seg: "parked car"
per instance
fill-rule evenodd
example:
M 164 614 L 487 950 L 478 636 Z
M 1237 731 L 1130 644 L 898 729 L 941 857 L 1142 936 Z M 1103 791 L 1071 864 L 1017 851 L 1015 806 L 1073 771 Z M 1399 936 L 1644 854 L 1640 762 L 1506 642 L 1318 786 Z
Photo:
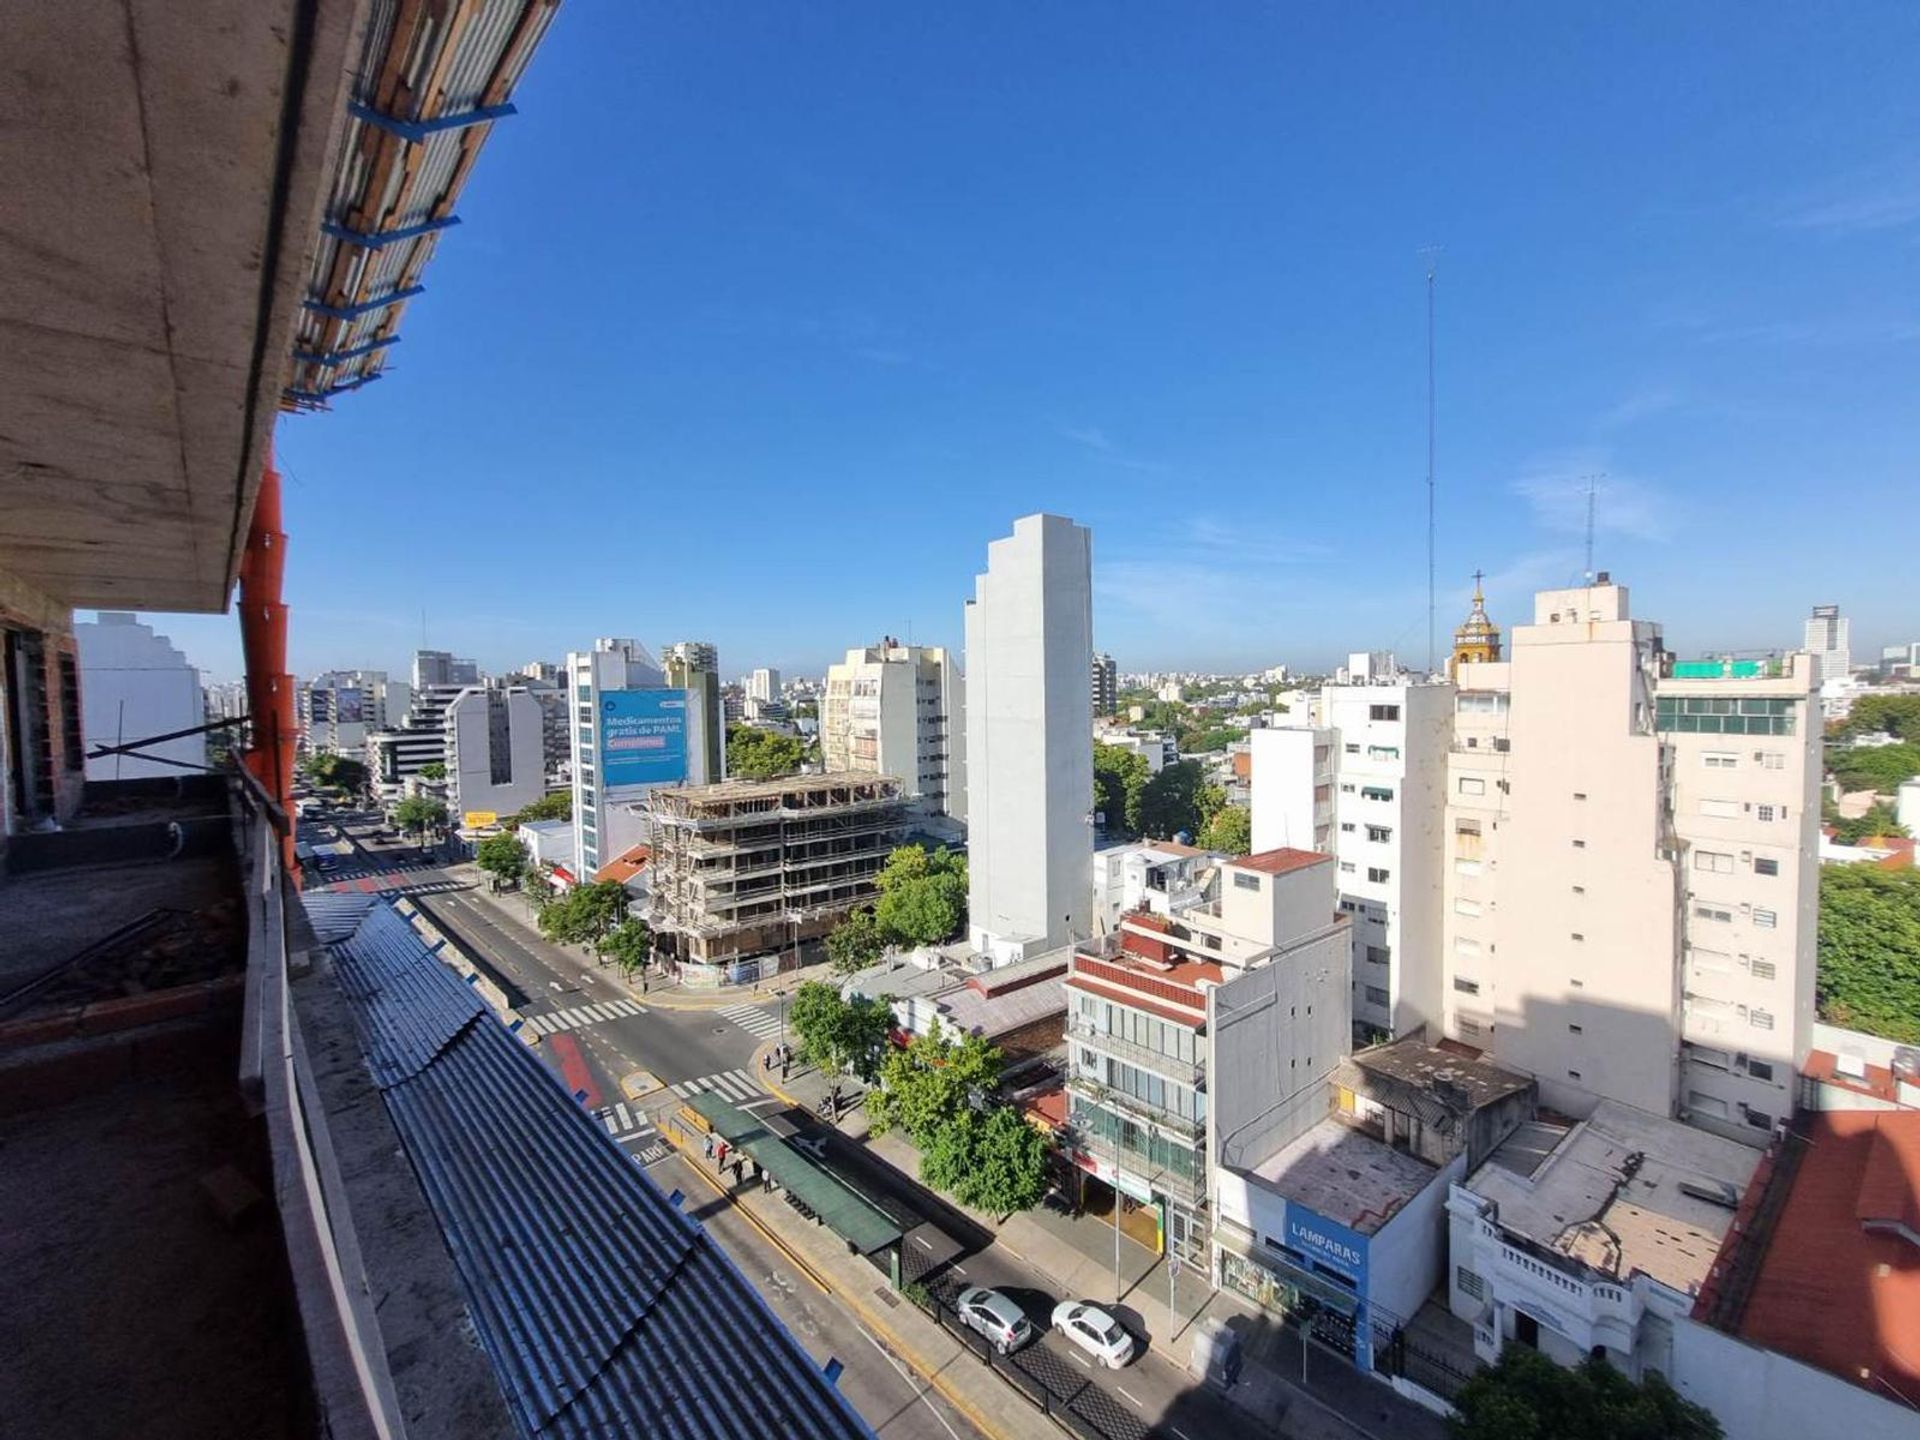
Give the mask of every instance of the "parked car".
M 1136 1340 L 1109 1313 L 1087 1302 L 1062 1301 L 1052 1313 L 1052 1328 L 1110 1369 L 1121 1369 L 1136 1354 Z
M 1034 1338 L 1034 1328 L 1017 1303 L 1001 1292 L 983 1287 L 972 1287 L 960 1293 L 955 1304 L 961 1322 L 988 1339 L 1002 1356 L 1009 1354 Z

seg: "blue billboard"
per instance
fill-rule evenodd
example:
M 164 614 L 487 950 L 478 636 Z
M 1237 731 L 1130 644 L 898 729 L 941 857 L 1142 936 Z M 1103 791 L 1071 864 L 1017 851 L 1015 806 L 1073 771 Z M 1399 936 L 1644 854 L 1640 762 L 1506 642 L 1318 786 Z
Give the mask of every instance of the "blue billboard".
M 681 689 L 645 689 L 601 692 L 600 754 L 602 787 L 609 790 L 622 787 L 682 782 L 687 776 L 686 692 Z
M 1357 1304 L 1353 1319 L 1355 1364 L 1366 1371 L 1373 1368 L 1371 1309 L 1369 1303 L 1369 1238 L 1294 1201 L 1286 1201 L 1286 1234 L 1288 1247 L 1309 1258 L 1314 1269 L 1342 1277 L 1352 1284 Z

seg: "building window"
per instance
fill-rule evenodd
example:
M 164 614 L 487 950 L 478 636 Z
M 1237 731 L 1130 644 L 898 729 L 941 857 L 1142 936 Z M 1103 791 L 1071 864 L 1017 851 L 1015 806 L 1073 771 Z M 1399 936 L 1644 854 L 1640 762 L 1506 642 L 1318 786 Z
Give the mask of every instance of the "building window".
M 1584 937 L 1583 933 L 1577 932 L 1572 932 L 1570 938 L 1575 942 L 1584 942 Z
M 1756 858 L 1753 863 L 1754 872 L 1758 875 L 1765 876 L 1779 876 L 1779 863 L 1776 859 L 1766 858 Z
M 1378 704 L 1370 706 L 1369 719 L 1373 721 L 1398 721 L 1400 717 L 1400 707 L 1395 704 Z
M 1777 807 L 1770 804 L 1758 804 L 1756 808 L 1756 818 L 1763 822 L 1773 822 L 1776 818 Z
M 1708 752 L 1702 757 L 1706 769 L 1733 769 L 1737 767 L 1738 761 L 1737 754 L 1730 752 Z
M 1352 822 L 1341 822 L 1340 829 L 1342 833 L 1353 833 L 1356 829 L 1356 825 Z
M 1456 1020 L 1456 1029 L 1461 1037 L 1472 1037 L 1476 1038 L 1480 1035 L 1482 1028 L 1481 1023 L 1463 1016 L 1458 1016 Z
M 1236 889 L 1255 891 L 1260 890 L 1260 882 L 1257 874 L 1251 874 L 1239 871 L 1234 874 L 1234 884 Z
M 1730 1069 L 1730 1057 L 1726 1051 L 1688 1043 L 1686 1047 L 1687 1054 L 1696 1064 L 1722 1071 Z
M 1357 743 L 1347 743 L 1344 747 L 1345 754 L 1355 755 L 1359 755 L 1361 746 Z
M 1698 804 L 1699 813 L 1704 817 L 1715 818 L 1738 818 L 1742 812 L 1739 803 L 1731 800 L 1711 798 L 1702 798 Z
M 1388 990 L 1375 986 L 1364 986 L 1364 992 L 1367 1003 L 1384 1008 L 1390 1005 L 1390 996 Z
M 1391 746 L 1369 745 L 1366 750 L 1369 758 L 1379 760 L 1398 760 L 1401 753 L 1399 747 Z
M 1481 947 L 1478 940 L 1464 936 L 1457 936 L 1454 942 L 1454 948 L 1457 954 L 1472 956 L 1478 956 L 1481 952 Z
M 1387 947 L 1368 945 L 1365 948 L 1365 958 L 1369 963 L 1384 964 L 1390 963 L 1390 952 Z
M 1694 868 L 1699 871 L 1731 874 L 1734 870 L 1734 857 L 1729 853 L 1695 850 L 1694 855 Z
M 1585 886 L 1576 884 L 1571 887 L 1574 894 L 1579 895 L 1583 895 L 1586 893 Z
M 1749 1060 L 1747 1068 L 1751 1078 L 1763 1081 L 1771 1081 L 1773 1077 L 1773 1065 L 1769 1062 Z
M 1469 776 L 1461 776 L 1458 781 L 1458 793 L 1465 795 L 1483 795 L 1485 791 L 1485 783 L 1482 778 Z
M 77 662 L 74 653 L 59 651 L 57 655 L 64 767 L 71 771 L 83 770 L 85 761 L 85 753 Z
M 1389 841 L 1393 833 L 1391 827 L 1368 825 L 1367 830 L 1368 841 L 1382 843 Z
M 1774 962 L 1768 960 L 1754 959 L 1751 963 L 1751 973 L 1754 979 L 1771 980 L 1776 977 L 1776 967 Z
M 1696 919 L 1706 920 L 1718 923 L 1731 923 L 1733 916 L 1730 910 L 1707 904 L 1696 904 L 1693 908 L 1693 914 Z
M 1725 1118 L 1728 1112 L 1728 1106 L 1724 1100 L 1703 1092 L 1691 1091 L 1688 1098 L 1688 1108 L 1698 1113 L 1718 1118 Z
M 1780 752 L 1755 752 L 1755 759 L 1766 770 L 1784 770 L 1785 756 Z
M 1777 927 L 1777 913 L 1770 909 L 1755 908 L 1752 913 L 1752 922 L 1756 928 L 1771 929 Z
M 1343 783 L 1340 787 L 1341 793 L 1346 794 L 1352 794 L 1355 790 L 1355 786 L 1350 783 Z
M 1568 1078 L 1579 1082 L 1583 1078 L 1582 1073 L 1576 1070 L 1569 1069 L 1567 1072 Z
M 1570 1034 L 1583 1034 L 1583 1027 L 1577 1023 L 1569 1023 L 1567 1028 Z
M 1453 981 L 1453 989 L 1460 993 L 1473 996 L 1479 995 L 1480 989 L 1478 982 L 1457 975 Z
M 1756 1128 L 1770 1129 L 1773 1123 L 1772 1115 L 1746 1106 L 1745 1115 L 1748 1124 Z
M 1774 1018 L 1770 1011 L 1758 1008 L 1749 1010 L 1749 1023 L 1753 1028 L 1770 1031 L 1774 1028 Z
M 1584 802 L 1587 798 L 1586 792 L 1573 792 L 1573 800 Z
M 1584 981 L 1576 977 L 1569 978 L 1569 984 L 1571 988 L 1584 988 Z
M 1456 897 L 1453 908 L 1455 913 L 1464 916 L 1478 917 L 1482 912 L 1482 907 L 1479 901 L 1465 897 Z
M 1343 874 L 1351 874 L 1356 873 L 1357 865 L 1353 862 L 1343 861 L 1339 863 L 1339 872 Z
M 1390 870 L 1379 867 L 1369 867 L 1367 874 L 1370 882 L 1377 883 L 1386 883 L 1390 877 Z
M 1586 848 L 1586 841 L 1582 838 L 1576 838 L 1571 841 L 1574 848 L 1582 849 Z
M 1360 794 L 1362 799 L 1391 802 L 1394 798 L 1394 792 L 1391 788 L 1371 786 L 1361 788 Z
M 1456 1286 L 1462 1294 L 1476 1300 L 1482 1300 L 1485 1296 L 1485 1288 L 1483 1279 L 1478 1273 L 1464 1266 L 1456 1266 Z

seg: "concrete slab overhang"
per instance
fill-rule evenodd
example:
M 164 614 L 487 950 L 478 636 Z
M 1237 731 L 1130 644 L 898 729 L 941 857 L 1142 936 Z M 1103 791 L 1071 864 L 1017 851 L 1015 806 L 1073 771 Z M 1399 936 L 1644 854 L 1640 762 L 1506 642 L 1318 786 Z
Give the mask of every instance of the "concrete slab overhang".
M 217 612 L 226 608 L 288 367 L 291 342 L 328 195 L 369 0 L 66 0 L 0 6 L 0 566 L 70 605 Z

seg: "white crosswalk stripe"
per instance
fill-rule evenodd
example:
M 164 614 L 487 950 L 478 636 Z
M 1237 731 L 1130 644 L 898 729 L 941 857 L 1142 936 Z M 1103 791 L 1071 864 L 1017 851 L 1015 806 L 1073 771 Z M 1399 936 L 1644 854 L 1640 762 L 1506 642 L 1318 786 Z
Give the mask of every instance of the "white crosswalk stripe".
M 753 1034 L 757 1038 L 764 1041 L 777 1039 L 781 1036 L 782 1026 L 780 1019 L 759 1006 L 747 1004 L 741 1004 L 722 1008 L 717 1011 L 719 1015 Z
M 595 1117 L 601 1121 L 609 1135 L 624 1147 L 630 1147 L 631 1151 L 642 1164 L 651 1165 L 672 1152 L 645 1111 L 623 1101 L 594 1111 Z
M 683 1099 L 705 1091 L 714 1091 L 736 1105 L 765 1099 L 765 1094 L 746 1070 L 736 1069 L 671 1085 L 673 1093 Z
M 526 1017 L 526 1026 L 534 1036 L 542 1036 L 646 1013 L 645 1007 L 630 999 L 622 999 L 611 1002 L 577 1007 L 544 1015 Z

